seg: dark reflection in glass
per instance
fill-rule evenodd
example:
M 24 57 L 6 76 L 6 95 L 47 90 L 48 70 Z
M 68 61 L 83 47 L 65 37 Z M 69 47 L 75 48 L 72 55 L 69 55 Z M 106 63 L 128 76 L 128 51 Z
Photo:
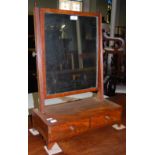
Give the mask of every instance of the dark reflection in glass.
M 45 13 L 45 42 L 46 72 L 46 84 L 47 94 L 61 93 L 63 92 L 83 89 L 90 88 L 95 88 L 96 84 L 97 74 L 96 75 L 97 67 L 97 39 L 96 41 L 97 35 L 97 21 L 96 17 L 92 17 L 74 16 L 59 14 L 53 14 Z

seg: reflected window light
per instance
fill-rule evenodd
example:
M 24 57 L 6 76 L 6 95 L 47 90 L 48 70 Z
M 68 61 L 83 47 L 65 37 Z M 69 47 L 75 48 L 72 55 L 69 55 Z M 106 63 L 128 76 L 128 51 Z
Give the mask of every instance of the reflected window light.
M 61 27 L 61 29 L 64 29 L 66 26 L 64 23 Z
M 82 11 L 82 0 L 59 0 L 59 9 L 64 10 L 81 11 Z
M 78 16 L 72 16 L 74 15 L 70 16 L 70 20 L 78 20 Z

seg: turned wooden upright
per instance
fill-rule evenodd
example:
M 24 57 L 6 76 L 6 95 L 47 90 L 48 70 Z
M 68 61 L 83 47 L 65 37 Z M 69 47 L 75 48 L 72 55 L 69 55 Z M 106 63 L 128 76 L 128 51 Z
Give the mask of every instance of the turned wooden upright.
M 39 101 L 39 109 L 34 109 L 32 115 L 33 127 L 38 130 L 45 140 L 48 148 L 52 147 L 53 143 L 58 141 L 76 136 L 85 132 L 91 129 L 94 129 L 108 125 L 116 123 L 120 123 L 121 121 L 122 108 L 118 105 L 110 101 L 104 100 L 103 79 L 103 64 L 102 41 L 102 18 L 101 14 L 95 13 L 89 13 L 69 11 L 60 10 L 45 8 L 39 8 L 35 7 L 34 10 L 35 39 L 37 55 L 37 71 L 38 79 Z M 46 63 L 45 54 L 45 25 L 44 27 L 45 19 L 45 13 L 51 13 L 60 14 L 81 16 L 90 17 L 97 17 L 97 48 L 98 46 L 97 53 L 97 83 L 96 87 L 59 93 L 53 94 L 47 94 L 46 85 L 46 71 L 45 67 Z M 45 106 L 45 100 L 48 99 L 63 97 L 75 94 L 85 93 L 87 92 L 92 92 L 96 93 L 96 96 L 91 97 L 87 99 L 83 99 L 74 101 L 71 101 L 61 104 Z M 57 121 L 55 123 L 51 123 L 49 120 L 49 117 Z

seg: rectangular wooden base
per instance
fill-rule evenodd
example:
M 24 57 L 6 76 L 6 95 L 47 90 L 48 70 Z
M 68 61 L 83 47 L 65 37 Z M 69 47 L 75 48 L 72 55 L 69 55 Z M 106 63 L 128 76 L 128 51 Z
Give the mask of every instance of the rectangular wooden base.
M 106 100 L 102 102 L 96 101 L 98 100 L 94 97 L 91 98 L 69 102 L 55 105 L 46 106 L 43 114 L 38 109 L 34 109 L 32 113 L 32 116 L 33 128 L 37 129 L 43 137 L 45 139 L 48 149 L 50 149 L 54 143 L 55 142 L 69 138 L 83 133 L 89 130 L 98 128 L 117 123 L 121 123 L 122 107 L 118 105 L 113 102 Z

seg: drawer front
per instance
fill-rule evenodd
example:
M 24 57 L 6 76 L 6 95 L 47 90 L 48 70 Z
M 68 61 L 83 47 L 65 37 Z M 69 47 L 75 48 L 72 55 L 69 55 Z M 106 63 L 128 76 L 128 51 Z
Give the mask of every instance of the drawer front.
M 120 122 L 121 118 L 121 111 L 110 111 L 106 112 L 101 115 L 95 116 L 91 118 L 91 128 L 97 128 L 102 127 L 107 125 L 111 125 L 115 123 Z
M 85 119 L 83 120 L 71 122 L 68 122 L 63 124 L 52 127 L 51 128 L 50 141 L 54 141 L 61 140 L 72 137 L 73 136 L 78 135 L 88 130 L 89 128 L 89 119 Z

